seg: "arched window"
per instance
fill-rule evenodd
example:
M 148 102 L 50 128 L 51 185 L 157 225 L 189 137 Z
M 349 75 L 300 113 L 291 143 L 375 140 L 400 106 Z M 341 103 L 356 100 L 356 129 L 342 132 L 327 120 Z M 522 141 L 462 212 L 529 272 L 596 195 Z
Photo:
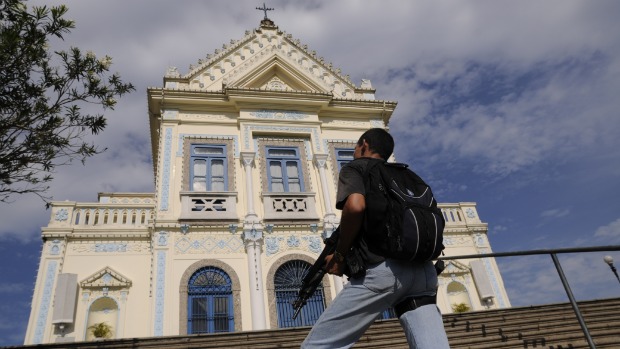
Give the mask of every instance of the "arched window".
M 324 293 L 322 284 L 319 284 L 313 296 L 307 302 L 295 320 L 292 319 L 294 312 L 292 305 L 292 301 L 296 299 L 304 277 L 311 265 L 304 261 L 298 260 L 294 260 L 285 263 L 278 268 L 274 276 L 274 287 L 276 296 L 276 300 L 278 321 L 278 327 L 283 328 L 287 327 L 308 326 L 313 325 L 325 309 Z
M 215 267 L 204 267 L 195 272 L 191 277 L 188 284 L 188 334 L 205 333 L 230 332 L 234 331 L 234 317 L 232 295 L 232 287 L 231 280 L 227 273 L 220 269 Z

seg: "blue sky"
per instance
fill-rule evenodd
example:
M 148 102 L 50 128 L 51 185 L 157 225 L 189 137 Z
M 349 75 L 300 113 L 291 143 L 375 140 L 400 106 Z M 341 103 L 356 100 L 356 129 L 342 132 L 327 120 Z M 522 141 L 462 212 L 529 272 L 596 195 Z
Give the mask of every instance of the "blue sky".
M 318 1 L 272 1 L 266 4 L 277 9 L 268 15 L 279 26 L 347 74 L 358 86 L 362 78 L 370 79 L 380 99 L 399 101 L 389 127 L 397 140 L 396 157 L 408 163 L 432 185 L 440 202 L 477 202 L 480 217 L 489 224 L 489 236 L 494 252 L 620 244 L 620 106 L 620 4 L 616 1 Z M 66 0 L 69 18 L 76 20 L 76 27 L 63 43 L 53 43 L 53 49 L 75 46 L 114 57 L 112 69 L 136 85 L 138 90 L 120 101 L 115 111 L 108 114 L 109 127 L 94 140 L 109 150 L 81 165 L 58 169 L 51 191 L 56 200 L 96 202 L 98 192 L 152 192 L 153 184 L 147 118 L 146 87 L 162 85 L 162 76 L 170 64 L 186 74 L 189 66 L 230 41 L 257 27 L 264 14 L 253 9 L 263 2 L 245 1 L 88 1 Z M 40 227 L 46 225 L 50 214 L 35 196 L 23 196 L 0 206 L 0 346 L 23 342 L 40 251 Z M 567 300 L 549 256 L 498 259 L 512 305 L 529 305 Z M 620 285 L 601 258 L 612 254 L 620 268 L 620 252 L 559 256 L 567 277 L 578 300 L 620 296 Z M 39 0 L 31 3 L 55 4 L 60 2 Z

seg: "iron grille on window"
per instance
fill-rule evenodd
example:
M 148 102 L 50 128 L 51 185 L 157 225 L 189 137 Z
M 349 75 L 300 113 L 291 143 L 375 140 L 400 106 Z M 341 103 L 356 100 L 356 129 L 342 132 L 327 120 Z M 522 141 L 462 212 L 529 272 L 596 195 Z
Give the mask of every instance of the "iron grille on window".
M 232 332 L 234 329 L 234 322 L 231 279 L 225 272 L 218 268 L 212 267 L 205 267 L 194 273 L 190 279 L 188 286 L 188 334 L 203 333 Z
M 279 267 L 275 274 L 274 285 L 276 295 L 276 299 L 278 319 L 278 324 L 279 328 L 305 326 L 310 326 L 314 324 L 325 309 L 323 285 L 319 285 L 314 294 L 307 302 L 296 319 L 292 320 L 293 310 L 291 302 L 297 297 L 303 279 L 311 265 L 305 261 L 296 260 L 285 263 Z

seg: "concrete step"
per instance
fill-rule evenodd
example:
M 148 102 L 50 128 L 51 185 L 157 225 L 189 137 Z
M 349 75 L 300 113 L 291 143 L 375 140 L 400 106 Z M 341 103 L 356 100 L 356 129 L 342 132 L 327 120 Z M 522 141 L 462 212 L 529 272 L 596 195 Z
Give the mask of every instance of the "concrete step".
M 570 304 L 561 303 L 547 305 L 472 312 L 459 314 L 449 314 L 444 316 L 444 323 L 452 349 L 478 349 L 515 348 L 567 349 L 590 348 Z M 201 348 L 205 349 L 248 348 L 256 349 L 287 348 L 298 348 L 310 329 L 309 327 L 230 333 L 122 339 L 87 342 L 48 344 L 32 346 L 14 346 L 5 348 L 75 348 L 92 349 L 96 348 L 117 349 L 186 349 Z M 620 298 L 580 302 L 579 306 L 589 330 L 598 348 L 620 348 Z M 405 337 L 397 319 L 376 321 L 353 347 L 367 349 L 390 348 L 408 348 Z

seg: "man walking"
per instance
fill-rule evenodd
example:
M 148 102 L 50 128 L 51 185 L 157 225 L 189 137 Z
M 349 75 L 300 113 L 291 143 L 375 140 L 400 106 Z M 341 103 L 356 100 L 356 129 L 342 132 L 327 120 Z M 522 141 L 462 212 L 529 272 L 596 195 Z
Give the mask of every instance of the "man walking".
M 398 260 L 371 252 L 362 232 L 366 207 L 364 175 L 367 167 L 375 162 L 383 162 L 391 156 L 394 146 L 393 137 L 383 129 L 375 128 L 367 131 L 361 136 L 355 147 L 354 160 L 342 168 L 339 178 L 336 207 L 342 210 L 340 225 L 340 236 L 335 253 L 325 258 L 328 273 L 342 276 L 346 265 L 345 257 L 352 248 L 356 249 L 366 268 L 365 275 L 350 278 L 349 282 L 320 317 L 303 343 L 301 348 L 350 348 L 362 335 L 381 313 L 390 307 L 395 307 L 400 314 L 399 320 L 405 332 L 410 348 L 423 349 L 450 349 L 439 310 L 436 305 L 437 273 L 432 262 L 414 262 Z

